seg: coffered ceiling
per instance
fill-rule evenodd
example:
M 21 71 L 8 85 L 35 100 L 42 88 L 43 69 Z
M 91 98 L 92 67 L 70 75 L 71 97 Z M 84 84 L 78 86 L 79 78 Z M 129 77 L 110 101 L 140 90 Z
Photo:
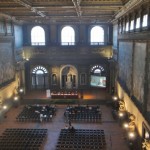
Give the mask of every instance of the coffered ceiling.
M 20 22 L 29 23 L 69 23 L 83 23 L 81 22 L 88 23 L 107 23 L 111 21 L 114 17 L 122 8 L 124 6 L 132 0 L 0 0 L 0 16 L 4 16 L 7 17 L 12 20 Z

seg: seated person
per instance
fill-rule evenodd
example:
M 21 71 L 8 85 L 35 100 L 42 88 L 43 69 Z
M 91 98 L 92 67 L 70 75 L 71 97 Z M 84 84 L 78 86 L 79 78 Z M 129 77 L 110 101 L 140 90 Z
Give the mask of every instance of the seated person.
M 65 125 L 65 129 L 68 129 L 68 127 L 69 126 Z
M 72 125 L 70 120 L 69 122 L 69 127 L 67 128 L 71 131 L 75 131 L 75 129 Z
M 68 127 L 69 131 L 74 132 L 75 130 L 75 129 L 72 125 Z

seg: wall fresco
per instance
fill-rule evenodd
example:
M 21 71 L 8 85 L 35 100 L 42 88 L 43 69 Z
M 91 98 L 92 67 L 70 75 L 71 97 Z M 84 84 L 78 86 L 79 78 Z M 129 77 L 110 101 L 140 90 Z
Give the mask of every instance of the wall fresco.
M 14 67 L 13 56 L 12 43 L 10 42 L 6 43 L 0 43 L 0 86 L 1 86 L 7 82 L 12 81 L 10 80 L 14 79 L 15 75 L 15 71 Z
M 119 77 L 124 83 L 128 89 L 129 90 L 131 91 L 131 81 L 132 81 L 131 79 L 132 75 L 131 77 L 132 73 L 132 61 L 133 47 L 133 43 L 131 42 L 120 42 L 119 45 L 119 61 L 118 59 L 119 63 Z
M 145 68 L 146 52 L 146 43 L 135 43 L 134 61 L 133 64 L 133 93 L 136 98 L 141 102 L 143 102 L 144 98 L 144 88 L 145 72 Z

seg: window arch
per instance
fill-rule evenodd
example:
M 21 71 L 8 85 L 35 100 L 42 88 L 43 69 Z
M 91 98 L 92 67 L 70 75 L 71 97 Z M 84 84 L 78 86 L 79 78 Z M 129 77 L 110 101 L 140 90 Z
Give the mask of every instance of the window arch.
M 104 43 L 104 29 L 102 27 L 98 26 L 94 26 L 91 30 L 90 39 L 91 37 L 90 41 L 91 45 L 103 45 Z
M 61 45 L 75 45 L 75 33 L 74 29 L 70 26 L 66 26 L 62 28 L 61 33 Z
M 103 67 L 99 65 L 96 65 L 92 67 L 91 70 L 91 74 L 100 74 L 105 71 Z
M 39 26 L 36 26 L 32 28 L 31 33 L 31 45 L 45 45 L 45 32 L 43 28 Z
M 32 70 L 33 75 L 34 74 L 44 74 L 48 73 L 47 69 L 45 67 L 41 66 L 38 66 L 36 67 Z

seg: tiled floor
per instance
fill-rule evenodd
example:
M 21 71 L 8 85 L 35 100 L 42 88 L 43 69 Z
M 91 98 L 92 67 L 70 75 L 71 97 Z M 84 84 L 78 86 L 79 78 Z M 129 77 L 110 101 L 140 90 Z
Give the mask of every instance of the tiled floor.
M 61 129 L 64 128 L 67 123 L 65 122 L 64 113 L 66 106 L 67 105 L 57 105 L 57 111 L 56 115 L 53 119 L 52 122 L 42 123 L 28 122 L 17 122 L 15 118 L 21 112 L 24 105 L 20 105 L 19 107 L 15 108 L 14 107 L 9 110 L 6 115 L 7 117 L 0 121 L 0 136 L 6 128 L 33 128 L 40 129 L 45 128 L 43 129 L 48 129 L 48 136 L 43 146 L 42 150 L 55 150 L 55 149 L 59 135 Z M 89 123 L 80 122 L 72 123 L 73 126 L 77 129 L 102 129 L 104 130 L 107 144 L 107 149 L 105 150 L 126 150 L 130 149 L 128 148 L 125 140 L 124 139 L 124 130 L 120 127 L 118 122 L 114 121 L 111 114 L 111 108 L 105 105 L 100 105 L 100 106 L 102 113 L 102 122 L 100 123 Z M 85 92 L 84 93 L 84 99 L 80 102 L 86 101 L 87 103 L 94 104 L 98 104 L 100 100 L 108 99 L 109 95 L 103 91 L 97 91 L 96 93 L 87 91 Z M 30 102 L 30 97 L 33 101 L 34 97 L 35 99 L 39 97 L 44 97 L 44 94 L 43 96 L 41 91 L 41 96 L 39 91 L 37 95 L 36 91 L 35 93 L 33 93 L 29 96 L 30 95 L 24 97 L 28 99 L 28 102 Z M 86 97 L 90 97 L 95 99 L 94 101 L 87 98 L 87 100 Z M 35 102 L 36 104 L 36 99 Z

